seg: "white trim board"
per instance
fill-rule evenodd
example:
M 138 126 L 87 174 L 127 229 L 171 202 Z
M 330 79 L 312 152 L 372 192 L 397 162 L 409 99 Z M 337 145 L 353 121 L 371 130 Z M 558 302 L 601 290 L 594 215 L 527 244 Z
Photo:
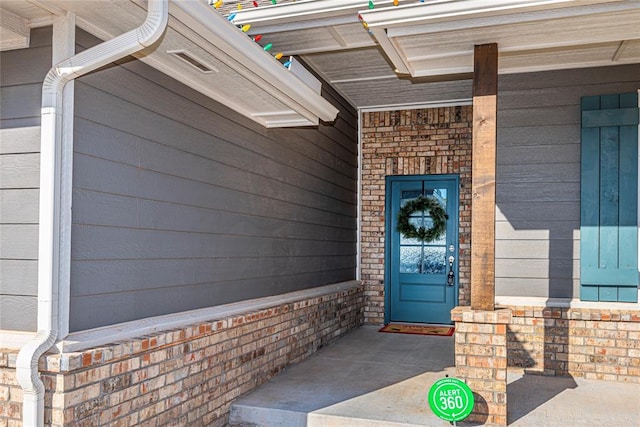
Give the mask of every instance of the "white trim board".
M 36 336 L 36 332 L 14 331 L 2 330 L 0 333 L 0 349 L 7 349 L 18 350 L 24 346 L 28 342 Z
M 580 301 L 579 299 L 565 298 L 526 297 L 508 296 L 495 296 L 495 304 L 498 306 L 528 306 L 537 307 L 560 308 L 577 308 L 599 310 L 640 310 L 640 303 L 604 302 Z
M 402 104 L 395 104 L 379 105 L 365 106 L 358 109 L 361 112 L 398 111 L 399 110 L 409 110 L 425 108 L 431 108 L 448 107 L 472 105 L 472 98 L 464 98 L 462 99 L 444 100 L 440 101 L 426 102 Z

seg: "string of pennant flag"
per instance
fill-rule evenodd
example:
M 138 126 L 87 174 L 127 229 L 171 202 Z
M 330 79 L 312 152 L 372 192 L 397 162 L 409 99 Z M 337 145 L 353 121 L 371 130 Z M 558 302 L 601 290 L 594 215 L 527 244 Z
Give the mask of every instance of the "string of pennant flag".
M 224 0 L 208 0 L 209 4 L 216 9 L 221 9 L 224 4 Z M 246 33 L 250 30 L 251 26 L 250 24 L 246 24 L 237 27 L 243 32 Z M 270 51 L 274 47 L 272 43 L 267 43 L 262 46 L 264 51 Z M 230 12 L 227 16 L 228 21 L 233 22 L 236 16 L 236 12 Z M 362 23 L 365 29 L 371 34 L 367 24 L 360 14 L 358 18 Z M 263 36 L 259 34 L 252 36 L 253 41 L 258 42 L 262 40 Z M 279 52 L 274 55 L 275 60 L 280 60 L 284 57 L 284 53 Z M 368 0 L 368 9 L 375 9 L 375 2 L 372 0 Z M 237 10 L 242 10 L 243 7 L 242 2 L 232 2 L 236 4 Z M 260 3 L 254 0 L 250 4 L 254 7 L 259 7 Z M 291 62 L 287 60 L 283 65 L 289 69 Z M 278 0 L 270 0 L 270 4 L 274 5 L 278 4 Z M 393 0 L 393 6 L 399 6 L 399 0 Z M 421 3 L 425 3 L 425 0 L 416 0 Z M 289 1 L 295 3 L 296 0 L 291 0 Z

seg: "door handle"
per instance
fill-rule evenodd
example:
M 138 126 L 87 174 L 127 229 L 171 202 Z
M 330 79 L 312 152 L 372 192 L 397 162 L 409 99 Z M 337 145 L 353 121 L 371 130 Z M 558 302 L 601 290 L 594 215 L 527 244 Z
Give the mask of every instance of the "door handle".
M 452 254 L 448 259 L 449 263 L 449 271 L 447 275 L 447 286 L 454 286 L 455 276 L 455 274 L 453 270 L 453 263 L 455 258 Z

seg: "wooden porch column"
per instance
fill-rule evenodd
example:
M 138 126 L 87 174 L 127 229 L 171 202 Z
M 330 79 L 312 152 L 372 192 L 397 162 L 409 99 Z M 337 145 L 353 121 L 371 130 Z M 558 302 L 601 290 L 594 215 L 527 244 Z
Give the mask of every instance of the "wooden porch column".
M 494 311 L 495 289 L 495 253 L 496 147 L 498 51 L 497 44 L 476 45 L 474 51 L 473 106 L 472 167 L 472 209 L 471 232 L 471 310 Z

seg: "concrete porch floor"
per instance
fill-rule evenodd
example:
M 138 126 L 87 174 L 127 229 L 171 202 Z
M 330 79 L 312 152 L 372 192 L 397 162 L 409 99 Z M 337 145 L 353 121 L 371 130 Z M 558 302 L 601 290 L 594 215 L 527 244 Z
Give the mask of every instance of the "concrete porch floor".
M 363 326 L 302 362 L 289 368 L 251 393 L 238 399 L 231 409 L 230 426 L 339 427 L 449 426 L 451 424 L 436 417 L 427 405 L 427 393 L 432 383 L 448 374 L 455 377 L 453 349 L 454 345 L 453 337 L 424 336 L 384 333 L 378 333 L 378 326 Z M 640 384 L 617 383 L 566 377 L 550 377 L 523 373 L 519 370 L 509 372 L 508 399 L 509 425 L 526 427 L 561 426 L 640 426 Z M 462 422 L 457 425 L 475 425 Z

